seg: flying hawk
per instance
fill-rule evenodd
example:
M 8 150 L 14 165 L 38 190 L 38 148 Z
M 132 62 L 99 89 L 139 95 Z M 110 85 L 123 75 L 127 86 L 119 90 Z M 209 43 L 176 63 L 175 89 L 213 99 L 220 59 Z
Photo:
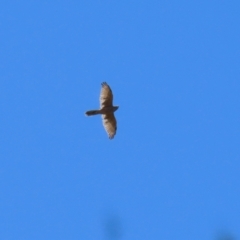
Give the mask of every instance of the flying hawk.
M 113 106 L 113 96 L 112 91 L 109 85 L 105 82 L 103 82 L 100 94 L 100 109 L 98 110 L 92 110 L 88 111 L 85 113 L 87 116 L 91 116 L 95 115 L 100 114 L 102 115 L 103 125 L 110 139 L 113 139 L 116 133 L 117 127 L 117 123 L 115 118 L 114 113 L 119 107 L 117 106 Z

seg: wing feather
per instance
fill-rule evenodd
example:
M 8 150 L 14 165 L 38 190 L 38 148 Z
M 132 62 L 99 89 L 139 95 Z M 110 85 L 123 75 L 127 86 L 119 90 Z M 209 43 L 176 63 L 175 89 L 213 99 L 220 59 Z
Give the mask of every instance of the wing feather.
M 112 91 L 109 85 L 105 82 L 104 82 L 100 85 L 102 85 L 100 96 L 100 106 L 101 108 L 106 107 L 112 106 L 113 100 L 113 96 Z
M 102 115 L 103 125 L 110 139 L 113 139 L 116 133 L 117 128 L 117 124 L 116 119 L 113 113 L 107 113 L 109 114 L 104 114 Z

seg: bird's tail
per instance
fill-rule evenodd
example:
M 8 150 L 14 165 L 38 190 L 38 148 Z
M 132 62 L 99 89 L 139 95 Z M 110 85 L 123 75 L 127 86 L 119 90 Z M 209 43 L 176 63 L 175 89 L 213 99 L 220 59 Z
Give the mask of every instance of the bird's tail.
M 87 111 L 85 114 L 88 116 L 97 115 L 97 114 L 101 114 L 100 110 L 89 110 L 91 111 Z

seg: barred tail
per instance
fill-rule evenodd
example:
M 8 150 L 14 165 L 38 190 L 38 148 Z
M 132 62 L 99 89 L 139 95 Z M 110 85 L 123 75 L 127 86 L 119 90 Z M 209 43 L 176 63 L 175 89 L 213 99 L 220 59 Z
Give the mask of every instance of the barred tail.
M 91 111 L 87 111 L 85 114 L 88 116 L 97 115 L 97 114 L 101 114 L 100 111 L 101 110 L 89 110 Z

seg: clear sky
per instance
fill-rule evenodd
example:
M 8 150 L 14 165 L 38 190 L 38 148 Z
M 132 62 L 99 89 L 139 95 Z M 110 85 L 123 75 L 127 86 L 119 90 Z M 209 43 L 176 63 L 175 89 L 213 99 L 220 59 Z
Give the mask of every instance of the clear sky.
M 158 0 L 152 1 L 131 0 L 113 1 L 108 0 L 66 1 L 12 1 L 2 0 L 0 4 L 0 198 L 0 239 L 7 240 L 99 240 L 156 240 L 214 240 L 225 234 L 240 240 L 240 5 L 240 1 L 205 0 L 201 1 Z M 99 108 L 99 93 L 103 80 L 110 85 L 114 94 L 114 103 L 120 106 L 116 113 L 118 128 L 115 138 L 109 141 L 103 128 L 100 116 L 86 117 L 84 111 Z

